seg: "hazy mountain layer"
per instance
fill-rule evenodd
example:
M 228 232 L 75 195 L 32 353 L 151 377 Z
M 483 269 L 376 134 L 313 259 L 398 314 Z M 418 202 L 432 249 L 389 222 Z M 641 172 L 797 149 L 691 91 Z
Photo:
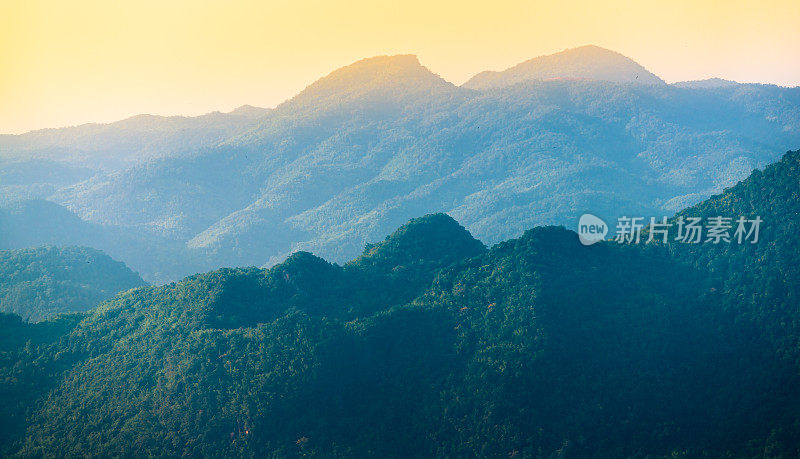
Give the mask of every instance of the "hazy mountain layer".
M 46 196 L 88 221 L 168 243 L 169 260 L 179 268 L 121 257 L 148 280 L 172 279 L 208 267 L 275 264 L 296 250 L 308 250 L 340 263 L 357 255 L 365 243 L 373 242 L 414 216 L 443 211 L 461 221 L 477 238 L 489 244 L 518 235 L 533 225 L 572 224 L 585 211 L 610 219 L 623 215 L 668 215 L 746 177 L 752 170 L 778 158 L 778 152 L 800 145 L 800 89 L 758 85 L 713 85 L 696 89 L 641 82 L 648 80 L 635 63 L 613 52 L 590 46 L 521 64 L 520 69 L 546 68 L 565 78 L 548 81 L 517 69 L 513 81 L 478 90 L 454 86 L 427 70 L 412 56 L 375 57 L 335 71 L 280 106 L 239 126 L 224 140 L 203 148 L 182 145 L 183 153 L 96 175 L 78 183 L 57 185 L 35 176 L 49 186 L 25 189 L 57 190 Z M 597 70 L 595 79 L 572 81 L 576 67 Z M 85 169 L 65 171 L 77 181 L 85 177 Z M 618 73 L 617 77 L 600 78 L 605 71 Z
M 104 225 L 85 221 L 64 207 L 46 200 L 26 200 L 0 208 L 0 250 L 18 249 L 46 245 L 59 246 L 70 245 L 91 247 L 102 250 L 118 260 L 123 260 L 150 281 L 160 283 L 183 277 L 191 272 L 205 271 L 214 267 L 208 259 L 187 250 L 183 241 L 175 238 L 169 238 L 162 235 L 137 229 Z
M 473 89 L 486 89 L 508 86 L 529 80 L 571 79 L 580 80 L 590 80 L 658 86 L 667 84 L 662 80 L 648 71 L 642 66 L 621 54 L 595 46 L 584 46 L 532 59 L 500 72 L 487 71 L 478 73 L 462 86 Z
M 256 119 L 266 114 L 269 110 L 244 106 L 229 113 L 216 112 L 196 117 L 140 115 L 110 124 L 89 124 L 59 129 L 42 129 L 19 135 L 0 135 L 0 205 L 21 199 L 47 198 L 59 189 L 88 179 L 99 173 L 123 170 L 135 164 L 152 159 L 192 154 L 204 148 L 214 146 L 250 125 Z

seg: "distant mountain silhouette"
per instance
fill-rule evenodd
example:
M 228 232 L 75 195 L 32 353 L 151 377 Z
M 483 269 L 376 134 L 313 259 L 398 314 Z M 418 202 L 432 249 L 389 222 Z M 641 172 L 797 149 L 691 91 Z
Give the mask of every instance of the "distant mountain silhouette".
M 333 103 L 341 103 L 345 101 L 367 97 L 378 97 L 382 99 L 407 96 L 433 90 L 454 89 L 454 85 L 434 74 L 420 63 L 415 55 L 396 55 L 394 56 L 381 56 L 364 59 L 339 69 L 316 81 L 280 107 L 283 110 L 294 110 L 310 104 L 315 104 L 319 107 L 326 107 Z
M 684 81 L 672 84 L 677 87 L 699 89 L 726 88 L 734 87 L 740 83 L 735 82 L 735 81 L 718 78 L 709 78 L 711 79 Z
M 664 81 L 637 63 L 619 53 L 595 46 L 590 45 L 567 50 L 554 54 L 532 59 L 500 72 L 488 71 L 479 73 L 461 86 L 472 89 L 485 89 L 508 86 L 528 80 L 544 80 L 563 79 L 590 80 L 658 86 L 665 85 Z
M 128 166 L 138 161 L 188 152 L 201 148 L 215 145 L 269 112 L 269 110 L 250 106 L 243 106 L 229 113 L 214 112 L 194 117 L 177 116 L 137 115 L 117 122 L 106 124 L 93 123 L 57 129 L 41 129 L 18 135 L 0 135 L 0 164 L 5 160 L 16 161 L 35 159 L 66 161 L 81 166 L 113 170 Z

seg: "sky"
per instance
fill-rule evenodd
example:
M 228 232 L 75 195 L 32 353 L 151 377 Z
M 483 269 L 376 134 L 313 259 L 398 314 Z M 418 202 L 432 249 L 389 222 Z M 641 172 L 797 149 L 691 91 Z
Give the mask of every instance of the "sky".
M 320 77 L 360 59 L 377 55 L 416 54 L 424 66 L 457 85 L 483 70 L 502 70 L 530 58 L 592 43 L 625 54 L 668 82 L 714 77 L 787 86 L 800 86 L 800 1 L 648 1 L 539 1 L 495 0 L 488 2 L 417 0 L 258 1 L 216 0 L 0 0 L 0 133 L 19 133 L 34 129 L 119 120 L 139 113 L 197 115 L 217 110 L 228 111 L 245 104 L 271 108 L 289 98 Z

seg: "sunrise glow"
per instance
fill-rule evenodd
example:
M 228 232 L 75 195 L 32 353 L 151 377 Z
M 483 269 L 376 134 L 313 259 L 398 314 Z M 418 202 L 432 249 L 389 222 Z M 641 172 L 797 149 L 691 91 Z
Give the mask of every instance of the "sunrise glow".
M 534 1 L 500 0 L 494 2 L 366 1 L 244 1 L 186 0 L 92 1 L 3 0 L 0 11 L 0 133 L 17 133 L 40 128 L 112 121 L 139 113 L 195 115 L 215 110 L 228 111 L 240 105 L 275 106 L 333 69 L 373 55 L 408 53 L 418 55 L 422 64 L 457 85 L 481 70 L 501 70 L 527 59 L 590 43 L 623 53 L 668 82 L 713 77 L 790 86 L 800 85 L 800 3 L 790 0 L 776 2 L 644 1 L 631 4 L 614 1 Z

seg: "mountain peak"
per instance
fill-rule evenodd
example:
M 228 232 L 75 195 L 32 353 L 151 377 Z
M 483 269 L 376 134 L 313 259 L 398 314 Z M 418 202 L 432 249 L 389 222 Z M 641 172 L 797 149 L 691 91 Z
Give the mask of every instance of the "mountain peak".
M 461 259 L 475 256 L 485 251 L 485 246 L 471 235 L 467 230 L 451 217 L 442 213 L 436 213 L 413 219 L 396 230 L 383 241 L 368 246 L 361 257 L 352 262 L 362 266 L 368 265 L 373 266 L 379 265 L 388 267 L 413 264 L 421 262 L 434 261 L 444 266 Z
M 229 113 L 231 115 L 235 115 L 244 117 L 249 118 L 255 118 L 266 114 L 271 110 L 267 109 L 258 107 L 246 104 L 238 107 Z
M 674 86 L 683 88 L 700 89 L 729 88 L 740 85 L 735 81 L 718 78 L 708 78 L 710 79 L 685 81 L 674 83 Z
M 385 55 L 363 59 L 334 71 L 310 85 L 294 98 L 286 103 L 291 106 L 305 105 L 309 103 L 319 104 L 341 102 L 360 97 L 373 95 L 383 97 L 394 98 L 407 94 L 429 92 L 435 90 L 452 89 L 456 87 L 421 65 L 416 55 Z
M 397 55 L 380 55 L 362 59 L 336 70 L 331 73 L 353 71 L 357 69 L 374 68 L 423 68 L 417 56 L 412 54 L 401 54 Z
M 325 82 L 335 81 L 345 79 L 364 79 L 369 80 L 391 78 L 411 74 L 422 74 L 434 76 L 428 69 L 421 65 L 416 55 L 408 54 L 403 55 L 384 55 L 365 58 L 335 70 L 326 76 L 317 81 L 314 85 Z
M 619 53 L 594 45 L 587 45 L 576 48 L 568 49 L 558 53 L 534 58 L 500 72 L 488 71 L 479 73 L 462 86 L 471 89 L 486 89 L 507 86 L 529 80 L 554 80 L 565 79 L 605 81 L 624 83 L 631 83 L 654 86 L 666 84 L 665 82 L 634 61 Z

